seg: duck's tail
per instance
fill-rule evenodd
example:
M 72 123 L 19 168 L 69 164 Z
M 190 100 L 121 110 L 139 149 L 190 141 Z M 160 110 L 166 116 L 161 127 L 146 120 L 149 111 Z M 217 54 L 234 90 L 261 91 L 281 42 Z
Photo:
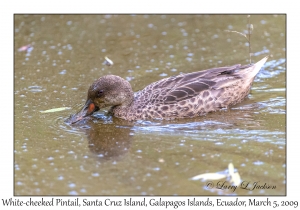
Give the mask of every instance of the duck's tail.
M 258 73 L 263 66 L 267 60 L 269 56 L 267 56 L 265 57 L 253 65 L 247 68 L 242 71 L 239 72 L 239 75 L 250 79 L 254 79 L 254 78 Z

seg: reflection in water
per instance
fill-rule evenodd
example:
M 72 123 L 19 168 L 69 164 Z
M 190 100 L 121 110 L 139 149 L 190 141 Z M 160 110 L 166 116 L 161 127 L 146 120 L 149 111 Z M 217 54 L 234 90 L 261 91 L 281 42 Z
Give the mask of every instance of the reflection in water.
M 120 158 L 124 156 L 129 150 L 131 145 L 132 136 L 131 135 L 131 127 L 123 126 L 119 126 L 115 124 L 90 123 L 90 129 L 86 129 L 85 132 L 87 136 L 88 140 L 88 146 L 90 151 L 98 155 L 98 157 L 103 157 L 106 159 L 116 158 Z
M 83 131 L 87 135 L 88 141 L 88 147 L 92 153 L 96 154 L 98 157 L 108 159 L 115 158 L 119 158 L 125 155 L 129 151 L 133 134 L 131 129 L 132 127 L 132 123 L 123 120 L 117 119 L 112 120 L 111 116 L 105 116 L 102 114 L 98 114 L 91 117 L 86 118 L 78 124 L 72 125 L 72 133 L 76 127 L 77 132 Z M 64 121 L 69 125 L 71 124 L 70 122 L 72 119 L 72 115 Z

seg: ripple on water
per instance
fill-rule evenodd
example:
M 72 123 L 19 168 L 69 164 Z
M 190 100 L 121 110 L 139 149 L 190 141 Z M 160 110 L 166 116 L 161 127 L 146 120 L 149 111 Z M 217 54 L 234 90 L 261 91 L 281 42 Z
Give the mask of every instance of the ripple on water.
M 144 121 L 137 121 L 136 125 L 133 129 L 133 130 L 138 131 L 145 131 L 154 132 L 152 131 L 159 132 L 168 132 L 181 131 L 182 133 L 182 130 L 187 131 L 193 131 L 197 132 L 200 130 L 205 130 L 209 127 L 219 125 L 217 126 L 226 125 L 226 123 L 219 122 L 215 121 L 205 121 L 199 122 L 185 123 L 171 124 L 173 123 L 168 124 L 168 122 L 162 121 L 158 122 Z M 214 130 L 214 132 L 223 132 L 222 129 L 217 129 L 219 130 Z
M 272 114 L 286 114 L 285 105 L 286 107 L 286 99 L 283 97 L 278 97 L 274 98 L 271 98 L 267 101 L 262 101 L 257 104 L 261 104 L 264 108 L 265 107 L 262 111 L 262 112 L 266 112 Z
M 281 73 L 286 71 L 285 65 L 286 61 L 286 59 L 284 58 L 283 58 L 276 60 L 272 60 L 265 63 L 263 70 L 261 70 L 258 74 L 255 79 L 255 82 L 261 81 L 261 79 L 270 78 L 274 77 L 280 74 Z
M 250 125 L 248 121 L 248 126 L 235 128 L 237 119 L 241 121 L 241 123 L 245 124 L 245 122 L 250 120 L 246 118 L 241 118 L 239 119 L 235 117 L 235 121 L 227 123 L 223 122 L 213 121 L 208 121 L 185 123 L 173 123 L 162 121 L 156 121 L 152 122 L 148 121 L 138 121 L 132 129 L 135 133 L 156 133 L 160 135 L 173 135 L 175 136 L 180 135 L 181 137 L 183 131 L 187 137 L 188 136 L 193 137 L 194 140 L 209 141 L 216 141 L 216 139 L 239 139 L 245 144 L 245 139 L 250 140 L 261 142 L 268 142 L 274 144 L 285 144 L 285 133 L 280 131 L 275 131 L 263 130 L 257 129 L 260 125 L 255 125 L 254 130 L 248 130 Z M 218 141 L 215 145 L 221 145 L 222 141 Z M 270 139 L 270 136 L 274 136 L 275 138 Z
M 29 86 L 28 89 L 29 91 L 34 93 L 38 92 L 42 92 L 43 90 L 41 86 Z
M 48 115 L 48 119 L 51 121 L 50 124 L 50 128 L 51 128 L 56 131 L 62 130 L 67 132 L 81 136 L 84 132 L 85 129 L 89 129 L 90 127 L 84 123 L 87 121 L 84 121 L 81 123 L 75 125 L 71 125 L 65 122 L 68 118 L 68 114 L 66 113 L 72 114 L 77 113 L 83 105 L 82 104 L 78 104 L 74 106 L 69 110 L 63 111 L 62 112 L 58 112 L 43 114 L 44 115 Z

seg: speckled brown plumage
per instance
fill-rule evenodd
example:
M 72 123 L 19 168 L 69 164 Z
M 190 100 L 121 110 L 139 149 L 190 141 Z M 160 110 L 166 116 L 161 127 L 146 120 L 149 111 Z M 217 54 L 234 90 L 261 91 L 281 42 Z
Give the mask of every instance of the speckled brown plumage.
M 239 103 L 249 94 L 252 83 L 256 75 L 269 57 L 265 57 L 254 65 L 250 65 L 242 66 L 239 64 L 229 67 L 223 67 L 210 69 L 171 77 L 160 80 L 149 85 L 142 90 L 134 94 L 130 84 L 119 76 L 111 75 L 104 76 L 95 81 L 90 87 L 88 91 L 88 96 L 86 104 L 80 112 L 76 115 L 72 121 L 76 122 L 102 108 L 110 106 L 110 112 L 115 116 L 127 120 L 152 119 L 171 119 L 200 116 L 212 111 L 215 111 Z

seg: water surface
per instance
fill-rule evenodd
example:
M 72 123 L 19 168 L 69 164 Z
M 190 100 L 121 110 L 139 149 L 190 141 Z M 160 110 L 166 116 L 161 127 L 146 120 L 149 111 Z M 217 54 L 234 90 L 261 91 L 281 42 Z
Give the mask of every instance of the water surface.
M 282 15 L 252 15 L 250 20 L 254 27 L 251 37 L 252 62 L 256 62 L 267 55 L 272 55 L 256 78 L 250 96 L 241 103 L 228 110 L 224 110 L 196 118 L 167 121 L 145 121 L 129 122 L 106 115 L 107 110 L 102 110 L 89 120 L 74 126 L 64 123 L 65 119 L 80 109 L 85 102 L 88 87 L 95 79 L 107 74 L 119 75 L 130 82 L 134 91 L 140 90 L 150 83 L 170 76 L 216 67 L 249 63 L 249 50 L 247 40 L 239 34 L 224 32 L 230 30 L 246 33 L 248 20 L 246 15 L 15 15 L 15 28 L 14 115 L 14 191 L 15 195 L 229 195 L 284 195 L 286 191 L 286 66 L 285 25 L 286 17 Z M 243 181 L 254 182 L 276 187 L 275 189 L 235 190 L 217 189 L 217 180 L 212 190 L 206 187 L 206 181 L 193 181 L 189 179 L 199 174 L 224 171 L 229 163 L 233 163 Z M 72 107 L 68 110 L 51 113 L 41 113 L 41 111 L 60 107 Z M 105 55 L 114 61 L 114 65 L 110 67 L 103 64 Z M 27 50 L 18 51 L 19 47 L 30 45 Z

